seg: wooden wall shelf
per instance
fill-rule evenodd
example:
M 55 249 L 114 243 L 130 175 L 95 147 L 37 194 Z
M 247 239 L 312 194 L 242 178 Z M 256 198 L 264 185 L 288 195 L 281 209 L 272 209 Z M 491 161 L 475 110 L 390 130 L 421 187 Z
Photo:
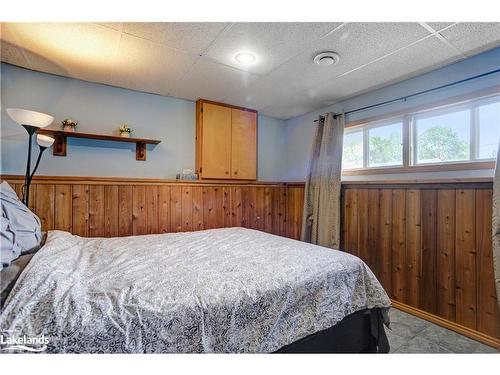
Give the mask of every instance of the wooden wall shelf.
M 136 145 L 136 160 L 145 161 L 146 159 L 146 145 L 151 144 L 155 145 L 160 143 L 162 141 L 142 138 L 128 138 L 119 136 L 77 132 L 69 132 L 61 130 L 49 129 L 39 129 L 38 133 L 50 136 L 56 138 L 52 147 L 54 156 L 67 156 L 67 137 L 78 138 L 82 138 L 116 142 L 135 143 Z

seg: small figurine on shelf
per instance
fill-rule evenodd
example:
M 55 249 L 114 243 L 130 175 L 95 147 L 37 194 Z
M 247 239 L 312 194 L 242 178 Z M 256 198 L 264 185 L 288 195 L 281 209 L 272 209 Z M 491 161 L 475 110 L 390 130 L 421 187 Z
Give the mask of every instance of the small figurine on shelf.
M 119 129 L 120 135 L 122 137 L 130 137 L 130 135 L 133 131 L 127 124 L 123 124 Z
M 64 131 L 71 132 L 75 132 L 75 129 L 78 124 L 78 122 L 70 118 L 66 118 L 61 122 L 63 130 Z

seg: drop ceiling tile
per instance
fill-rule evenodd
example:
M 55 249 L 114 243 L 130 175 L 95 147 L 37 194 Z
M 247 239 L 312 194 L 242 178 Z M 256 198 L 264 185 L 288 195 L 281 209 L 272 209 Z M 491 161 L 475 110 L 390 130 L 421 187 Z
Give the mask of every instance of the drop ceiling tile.
M 132 23 L 123 23 L 123 32 L 155 42 L 173 48 L 198 54 L 202 54 L 210 44 L 214 41 L 217 36 L 228 24 L 226 23 L 204 22 L 174 22 L 168 23 L 152 22 L 150 23 L 138 22 Z
M 337 78 L 329 81 L 315 89 L 315 94 L 318 100 L 329 101 L 338 101 L 400 81 L 407 79 L 455 62 L 462 58 L 454 49 L 433 36 L 400 51 L 359 69 Z M 415 86 L 415 90 L 420 89 Z
M 0 55 L 1 57 L 1 61 L 14 65 L 24 67 L 28 67 L 29 65 L 27 61 L 21 51 L 21 49 L 14 45 L 9 42 L 1 40 L 3 41 L 0 41 L 1 45 Z
M 2 25 L 5 32 L 2 38 L 23 48 L 31 66 L 35 70 L 96 82 L 106 82 L 113 66 L 120 37 L 120 33 L 111 29 L 91 23 L 8 23 Z
M 236 23 L 224 31 L 207 51 L 206 56 L 220 63 L 251 72 L 261 74 L 265 74 L 283 62 L 297 54 L 311 43 L 342 24 L 340 23 Z M 237 62 L 234 58 L 236 54 L 242 52 L 246 52 L 254 54 L 256 58 L 255 62 L 247 65 Z
M 489 49 L 494 48 L 500 45 L 500 23 L 460 23 L 443 31 L 440 34 L 454 46 L 467 55 L 473 55 Z
M 159 94 L 166 95 L 170 95 L 175 85 L 185 74 L 197 59 L 197 55 L 184 53 L 143 39 L 128 35 L 123 34 L 113 70 L 112 85 L 123 87 Z
M 439 31 L 450 26 L 454 24 L 456 22 L 426 22 L 426 24 L 436 31 L 440 32 Z
M 345 73 L 411 44 L 432 34 L 418 23 L 352 23 L 344 26 L 327 36 L 311 44 L 306 51 L 288 61 L 256 83 L 256 85 L 280 88 L 283 93 L 310 89 Z M 341 60 L 335 65 L 331 66 L 319 66 L 313 63 L 313 58 L 317 53 L 328 50 L 338 52 Z
M 257 75 L 212 62 L 206 59 L 200 58 L 193 67 L 178 84 L 172 94 L 178 97 L 194 100 L 201 98 L 217 101 L 221 101 L 225 98 L 232 92 L 245 92 L 250 84 L 258 77 Z
M 260 110 L 261 114 L 272 117 L 282 119 L 286 119 L 301 115 L 327 106 L 332 103 L 329 101 L 321 101 L 310 92 L 304 92 L 302 93 L 296 93 L 285 98 L 281 98 L 270 106 L 268 106 Z
M 121 26 L 122 24 L 118 22 L 98 22 L 100 23 L 96 23 L 96 24 L 113 29 L 114 30 L 121 31 L 122 26 Z

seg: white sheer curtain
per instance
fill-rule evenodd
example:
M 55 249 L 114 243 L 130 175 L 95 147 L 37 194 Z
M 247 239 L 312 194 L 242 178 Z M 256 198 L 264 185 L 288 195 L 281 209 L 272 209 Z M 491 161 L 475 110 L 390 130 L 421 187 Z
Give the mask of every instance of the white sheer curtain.
M 322 246 L 339 249 L 340 244 L 340 215 L 341 205 L 340 201 L 342 152 L 344 125 L 344 115 L 336 115 L 329 113 L 319 118 L 313 145 L 305 189 L 302 233 L 301 240 Z

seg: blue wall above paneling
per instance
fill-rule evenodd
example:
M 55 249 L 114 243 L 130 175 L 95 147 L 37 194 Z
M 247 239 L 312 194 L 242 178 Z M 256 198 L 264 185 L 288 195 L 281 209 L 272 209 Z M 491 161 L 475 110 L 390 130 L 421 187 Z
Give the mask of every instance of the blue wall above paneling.
M 185 167 L 194 169 L 195 151 L 195 103 L 191 101 L 145 93 L 77 80 L 33 71 L 6 64 L 1 64 L 1 172 L 5 174 L 24 174 L 27 136 L 25 131 L 11 120 L 5 112 L 5 108 L 15 107 L 25 108 L 52 114 L 57 124 L 67 116 L 79 120 L 79 131 L 109 134 L 115 132 L 122 123 L 126 123 L 135 130 L 134 135 L 138 137 L 160 139 L 161 143 L 148 151 L 146 162 L 135 161 L 135 145 L 76 139 L 69 140 L 67 157 L 52 156 L 50 152 L 45 155 L 37 174 L 42 175 L 137 177 L 152 178 L 172 178 Z M 286 175 L 285 121 L 259 115 L 258 176 L 261 181 L 282 180 Z
M 328 107 L 286 120 L 287 138 L 288 181 L 301 181 L 305 179 L 315 127 L 313 122 L 319 115 L 330 111 L 339 113 L 385 101 L 414 93 L 494 70 L 500 68 L 500 48 L 491 50 L 419 76 L 357 96 Z M 428 104 L 451 97 L 465 94 L 497 85 L 500 85 L 500 73 L 410 99 L 405 102 L 400 102 L 353 114 L 348 117 L 347 121 L 358 120 L 424 104 Z M 468 171 L 462 172 L 441 173 L 439 177 L 451 177 L 459 175 L 474 177 L 491 176 L 491 171 Z M 375 178 L 384 179 L 410 177 L 402 175 L 380 175 Z M 412 178 L 419 177 L 431 177 L 433 174 L 425 174 L 411 175 Z M 359 178 L 352 177 L 349 179 L 367 179 L 367 176 L 358 176 Z

